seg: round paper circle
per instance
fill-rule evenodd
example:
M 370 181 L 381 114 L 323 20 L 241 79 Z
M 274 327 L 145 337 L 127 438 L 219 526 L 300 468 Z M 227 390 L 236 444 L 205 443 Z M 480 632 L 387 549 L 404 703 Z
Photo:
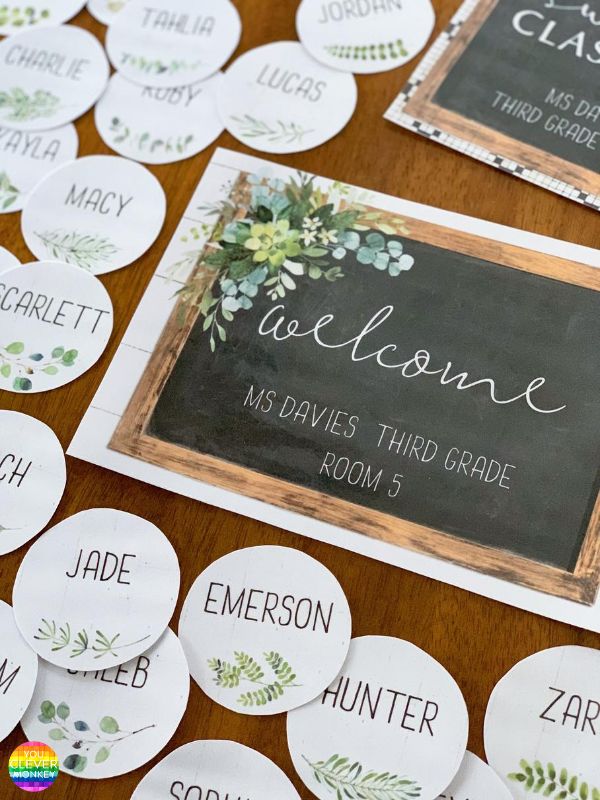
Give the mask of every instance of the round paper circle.
M 33 695 L 38 669 L 38 658 L 25 641 L 17 628 L 11 606 L 0 600 L 0 665 L 3 665 L 2 680 L 0 695 L 0 741 L 4 740 L 12 731 L 23 715 Z
M 76 158 L 78 149 L 78 137 L 75 127 L 71 124 L 47 131 L 32 132 L 13 130 L 0 126 L 0 213 L 8 213 L 21 210 L 28 195 L 41 179 L 58 166 Z
M 130 0 L 88 0 L 87 5 L 88 11 L 99 21 L 106 25 L 112 24 L 118 15 Z
M 222 73 L 218 74 L 202 82 L 175 88 L 142 87 L 127 80 L 116 72 L 110 81 L 108 89 L 95 108 L 95 120 L 97 129 L 105 143 L 123 156 L 151 164 L 171 163 L 191 157 L 209 146 L 224 130 L 217 110 L 216 97 L 221 85 Z
M 113 271 L 133 262 L 149 249 L 161 230 L 166 215 L 166 197 L 161 185 L 151 172 L 138 163 L 115 156 L 99 156 L 82 158 L 58 168 L 37 185 L 26 202 L 21 219 L 22 233 L 29 248 L 38 258 L 72 264 L 96 275 Z
M 2 273 L 0 286 L 0 390 L 34 393 L 55 389 L 72 381 L 84 374 L 101 356 L 110 337 L 113 323 L 112 303 L 106 290 L 98 279 L 73 266 L 52 262 L 38 262 L 14 268 Z
M 303 0 L 297 11 L 296 26 L 299 38 L 308 51 L 321 62 L 333 68 L 356 73 L 373 73 L 394 69 L 415 57 L 425 45 L 434 27 L 435 13 L 430 0 L 351 0 L 347 2 L 339 0 Z
M 471 752 L 467 751 L 458 773 L 448 788 L 440 795 L 439 800 L 512 800 L 512 796 L 502 781 L 492 768 Z
M 148 521 L 132 514 L 111 509 L 91 509 L 72 516 L 47 531 L 27 552 L 18 571 L 13 591 L 13 605 L 18 626 L 26 640 L 41 657 L 60 667 L 83 670 L 96 670 L 114 666 L 130 660 L 151 647 L 165 630 L 173 613 L 178 594 L 180 577 L 178 561 L 173 547 L 161 531 Z
M 21 130 L 45 130 L 64 125 L 84 114 L 95 102 L 104 90 L 108 79 L 109 67 L 103 48 L 95 37 L 84 29 L 69 24 L 56 27 L 35 28 L 0 41 L 0 125 Z
M 85 5 L 85 0 L 29 0 L 22 3 L 6 1 L 0 8 L 0 35 L 11 35 L 33 27 L 60 25 L 75 16 Z
M 228 131 L 241 142 L 263 152 L 276 153 L 288 153 L 304 151 L 320 145 L 340 132 L 352 117 L 357 101 L 357 87 L 353 76 L 324 66 L 312 58 L 298 42 L 283 41 L 264 45 L 243 54 L 226 71 L 222 90 L 218 97 L 221 117 Z
M 186 709 L 189 693 L 189 674 L 181 645 L 173 632 L 169 628 L 151 649 L 120 666 L 97 666 L 89 671 L 74 671 L 81 666 L 72 662 L 68 671 L 41 660 L 35 694 L 21 722 L 27 738 L 49 741 L 59 757 L 61 771 L 83 778 L 96 779 L 118 776 L 136 769 L 154 757 L 172 738 Z
M 19 260 L 8 250 L 0 245 L 0 273 L 7 271 L 12 268 L 20 266 Z
M 391 797 L 403 791 L 407 797 L 417 797 L 421 800 L 435 800 L 456 775 L 465 754 L 468 732 L 468 713 L 460 689 L 446 670 L 428 654 L 408 642 L 390 637 L 364 636 L 352 640 L 348 657 L 339 675 L 321 696 L 309 704 L 290 712 L 287 719 L 288 744 L 295 768 L 305 785 L 321 800 L 330 800 L 335 795 L 346 797 L 346 789 L 355 797 L 368 796 L 369 791 L 387 791 Z
M 534 792 L 541 796 L 559 797 L 563 787 L 575 787 L 564 797 L 595 797 L 600 791 L 600 763 L 597 750 L 597 735 L 600 731 L 600 651 L 576 646 L 562 646 L 539 652 L 521 661 L 504 676 L 493 690 L 486 712 L 484 728 L 485 749 L 488 761 L 509 787 L 514 799 L 525 800 Z
M 62 497 L 66 482 L 66 464 L 61 444 L 52 430 L 46 425 L 33 417 L 13 411 L 0 410 L 0 429 L 2 433 L 0 440 L 0 555 L 13 551 L 39 533 L 51 519 Z M 2 365 L 0 370 L 8 371 L 8 365 Z
M 108 55 L 114 67 L 127 79 L 144 86 L 175 87 L 194 83 L 205 78 L 219 70 L 236 48 L 241 34 L 241 21 L 235 6 L 228 0 L 170 0 L 166 3 L 149 6 L 146 0 L 130 0 L 107 31 L 106 46 Z
M 336 578 L 321 563 L 289 547 L 260 546 L 235 551 L 217 560 L 199 575 L 185 600 L 180 620 L 179 633 L 193 677 L 206 694 L 216 702 L 232 710 L 251 715 L 274 714 L 294 708 L 315 698 L 331 681 L 339 671 L 347 654 L 351 635 L 351 617 L 347 600 Z
M 264 755 L 237 742 L 222 740 L 203 740 L 188 743 L 170 753 L 144 777 L 133 793 L 131 800 L 156 800 L 160 798 L 175 798 L 179 800 L 215 800 L 231 798 L 260 798 L 264 800 L 301 800 L 294 786 L 280 768 Z

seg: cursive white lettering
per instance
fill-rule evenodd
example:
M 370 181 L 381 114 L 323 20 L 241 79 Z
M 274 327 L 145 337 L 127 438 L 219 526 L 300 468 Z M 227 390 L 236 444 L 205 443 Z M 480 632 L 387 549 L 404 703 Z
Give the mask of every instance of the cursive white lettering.
M 394 312 L 394 305 L 384 306 L 376 312 L 356 336 L 338 343 L 331 343 L 324 340 L 320 333 L 336 319 L 332 313 L 325 314 L 313 325 L 305 330 L 299 330 L 300 322 L 294 319 L 287 321 L 283 313 L 285 307 L 280 304 L 271 308 L 264 316 L 259 325 L 258 332 L 260 336 L 271 336 L 275 341 L 279 342 L 292 338 L 311 336 L 318 345 L 327 349 L 341 349 L 351 347 L 351 360 L 355 362 L 364 361 L 374 358 L 379 366 L 386 369 L 400 369 L 402 376 L 406 378 L 414 378 L 421 375 L 440 376 L 439 381 L 442 387 L 453 383 L 458 391 L 468 390 L 480 386 L 486 386 L 493 404 L 508 405 L 524 399 L 531 410 L 541 414 L 553 414 L 565 409 L 566 405 L 553 408 L 542 408 L 534 403 L 532 395 L 546 384 L 546 379 L 542 376 L 533 378 L 525 389 L 517 395 L 503 398 L 498 395 L 496 380 L 489 378 L 482 378 L 471 380 L 467 371 L 453 373 L 453 364 L 449 360 L 442 369 L 428 369 L 431 358 L 429 351 L 423 349 L 417 350 L 413 356 L 404 361 L 393 363 L 388 360 L 386 354 L 390 356 L 398 350 L 397 344 L 389 343 L 371 352 L 359 353 L 361 346 L 367 337 L 384 323 Z

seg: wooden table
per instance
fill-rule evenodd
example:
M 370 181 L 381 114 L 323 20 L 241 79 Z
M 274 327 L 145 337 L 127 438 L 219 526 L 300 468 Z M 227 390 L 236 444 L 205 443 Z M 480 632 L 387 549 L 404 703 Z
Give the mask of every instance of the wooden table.
M 176 631 L 181 605 L 196 575 L 215 559 L 232 550 L 258 544 L 292 545 L 322 561 L 339 578 L 352 607 L 354 635 L 383 634 L 407 639 L 428 651 L 452 673 L 466 698 L 471 720 L 469 748 L 483 757 L 482 727 L 488 697 L 497 680 L 517 661 L 540 649 L 563 644 L 600 646 L 600 637 L 479 597 L 453 587 L 193 501 L 69 458 L 67 488 L 53 522 L 90 507 L 108 506 L 139 514 L 158 525 L 172 541 L 181 561 L 182 588 L 172 625 Z M 400 69 L 376 75 L 358 76 L 359 96 L 357 112 L 343 133 L 312 152 L 273 158 L 282 163 L 375 190 L 590 246 L 600 248 L 600 221 L 597 213 L 435 144 L 383 120 L 382 115 L 414 68 L 416 61 Z M 102 278 L 115 306 L 115 328 L 109 347 L 98 364 L 79 380 L 48 394 L 25 396 L 2 393 L 0 405 L 36 416 L 52 427 L 66 449 L 108 365 L 151 276 L 212 153 L 213 147 L 192 159 L 151 169 L 162 183 L 168 198 L 167 220 L 157 244 L 134 265 Z M 295 774 L 286 746 L 285 715 L 263 718 L 238 715 L 216 705 L 192 682 L 189 706 L 174 738 L 150 764 L 122 777 L 96 782 L 61 776 L 47 795 L 58 800 L 127 800 L 143 775 L 172 749 L 197 738 L 229 738 L 251 746 L 274 760 L 292 779 L 303 799 L 312 798 Z M 243 35 L 237 54 L 266 42 L 296 38 L 294 20 L 298 0 L 234 0 L 243 19 Z M 24 262 L 32 260 L 20 233 L 20 214 L 0 216 L 0 242 Z M 25 739 L 19 726 L 0 746 L 0 798 L 19 800 L 24 796 L 11 783 L 7 773 L 8 754 Z M 81 155 L 109 153 L 94 127 L 93 111 L 77 121 Z M 0 598 L 10 603 L 15 576 L 26 547 L 0 559 Z M 446 26 L 460 0 L 434 0 L 437 16 L 436 32 Z M 104 39 L 105 28 L 84 11 L 74 21 Z M 252 153 L 224 132 L 216 144 Z

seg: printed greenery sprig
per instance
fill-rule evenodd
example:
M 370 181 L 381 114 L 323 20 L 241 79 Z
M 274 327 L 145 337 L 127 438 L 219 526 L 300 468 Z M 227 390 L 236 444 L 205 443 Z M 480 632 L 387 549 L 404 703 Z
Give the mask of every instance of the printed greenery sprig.
M 13 378 L 12 388 L 17 391 L 30 391 L 33 387 L 33 378 L 41 373 L 51 376 L 57 375 L 60 369 L 73 367 L 79 354 L 77 349 L 67 349 L 62 346 L 55 347 L 49 356 L 36 352 L 24 357 L 25 347 L 24 342 L 16 341 L 4 346 L 0 346 L 0 377 L 7 379 Z
M 139 56 L 127 53 L 123 53 L 121 59 L 122 65 L 128 65 L 146 74 L 162 75 L 165 74 L 173 75 L 184 69 L 195 70 L 204 63 L 200 60 L 197 60 L 191 63 L 183 59 L 173 59 L 169 62 L 165 62 L 159 59 L 148 59 L 143 56 Z
M 288 689 L 301 687 L 301 684 L 295 682 L 297 677 L 289 663 L 277 652 L 272 651 L 263 654 L 266 663 L 274 677 L 265 679 L 266 668 L 245 652 L 234 652 L 234 663 L 217 658 L 208 659 L 209 669 L 215 673 L 214 681 L 219 687 L 228 689 L 237 688 L 245 681 L 255 684 L 259 688 L 242 693 L 236 701 L 244 707 L 262 706 L 279 699 Z
M 66 231 L 62 229 L 33 233 L 40 240 L 50 254 L 55 258 L 91 271 L 110 261 L 119 250 L 107 237 L 98 234 L 82 233 L 75 231 Z
M 149 635 L 135 641 L 124 644 L 118 644 L 121 634 L 119 633 L 110 638 L 100 631 L 96 631 L 95 639 L 92 645 L 90 636 L 84 628 L 74 635 L 69 622 L 59 626 L 54 620 L 50 621 L 42 618 L 42 623 L 33 639 L 50 643 L 52 653 L 70 648 L 70 658 L 76 658 L 91 650 L 96 654 L 94 658 L 99 659 L 109 655 L 118 656 L 117 651 L 134 646 L 148 639 Z
M 279 302 L 309 279 L 335 282 L 344 276 L 342 263 L 348 260 L 359 266 L 369 266 L 395 277 L 412 268 L 415 259 L 404 251 L 404 244 L 399 238 L 387 239 L 389 235 L 406 235 L 408 231 L 402 219 L 349 202 L 343 185 L 332 184 L 329 196 L 316 186 L 314 177 L 299 172 L 298 177 L 284 181 L 259 175 L 248 176 L 246 188 L 234 190 L 235 194 L 210 213 L 220 213 L 220 220 L 214 230 L 208 253 L 178 293 L 181 301 L 179 312 L 182 323 L 189 308 L 199 309 L 212 352 L 219 342 L 227 341 L 227 327 L 238 312 L 250 310 L 261 292 L 273 301 Z
M 231 115 L 231 119 L 240 126 L 240 134 L 245 138 L 265 138 L 270 142 L 275 142 L 284 141 L 289 144 L 294 143 L 301 143 L 304 137 L 313 131 L 313 129 L 307 129 L 294 122 L 284 122 L 278 119 L 274 125 L 258 119 L 248 114 L 245 114 L 241 117 Z
M 0 8 L 0 26 L 4 26 L 9 25 L 15 27 L 20 27 L 37 24 L 43 20 L 48 19 L 51 13 L 49 9 L 42 9 L 39 13 L 31 6 L 16 6 L 2 5 Z
M 0 206 L 2 210 L 6 210 L 16 202 L 21 193 L 19 189 L 14 185 L 9 176 L 4 170 L 0 174 Z
M 201 257 L 203 250 L 203 246 L 198 245 L 183 252 L 178 260 L 169 265 L 166 272 L 170 280 L 176 280 L 181 273 L 188 272 L 197 265 Z M 188 232 L 180 236 L 181 243 L 190 244 L 208 238 L 212 227 L 204 222 L 198 225 L 191 226 Z
M 365 770 L 359 762 L 335 754 L 326 760 L 312 761 L 303 755 L 303 758 L 310 767 L 317 782 L 329 788 L 336 796 L 337 800 L 413 800 L 421 797 L 421 788 L 415 780 L 386 771 Z
M 82 720 L 68 721 L 71 715 L 71 709 L 64 701 L 56 705 L 48 699 L 41 703 L 38 719 L 42 724 L 56 726 L 49 730 L 49 739 L 54 742 L 65 742 L 74 750 L 79 751 L 71 754 L 64 758 L 62 764 L 64 768 L 77 773 L 83 773 L 93 752 L 95 764 L 104 763 L 110 756 L 113 749 L 118 743 L 156 727 L 154 723 L 133 731 L 122 731 L 115 717 L 105 716 L 101 718 L 96 732 L 87 722 Z
M 20 88 L 14 88 L 8 91 L 0 91 L 0 111 L 9 112 L 4 116 L 4 121 L 24 121 L 51 116 L 58 110 L 60 99 L 50 92 L 42 90 L 36 90 L 31 96 Z
M 120 119 L 116 117 L 112 119 L 109 130 L 116 135 L 113 141 L 116 145 L 126 142 L 133 144 L 140 152 L 148 152 L 152 154 L 162 150 L 166 153 L 175 153 L 183 155 L 194 140 L 194 134 L 189 134 L 175 138 L 169 137 L 165 138 L 155 137 L 149 132 L 136 133 Z
M 394 41 L 382 43 L 357 46 L 341 45 L 331 45 L 325 47 L 326 52 L 333 57 L 341 59 L 380 61 L 390 59 L 395 59 L 408 56 L 409 54 L 405 47 L 402 39 L 398 39 Z
M 511 773 L 507 776 L 509 780 L 519 783 L 524 790 L 552 800 L 600 800 L 600 790 L 591 786 L 574 774 L 570 774 L 565 768 L 558 770 L 553 763 L 542 764 L 538 759 L 531 764 L 523 758 L 519 764 L 520 768 L 518 772 Z

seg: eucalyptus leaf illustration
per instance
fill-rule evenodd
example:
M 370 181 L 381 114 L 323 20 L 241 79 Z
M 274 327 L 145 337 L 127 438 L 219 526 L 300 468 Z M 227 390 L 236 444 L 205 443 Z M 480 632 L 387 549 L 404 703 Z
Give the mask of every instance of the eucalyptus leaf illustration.
M 60 346 L 53 348 L 49 355 L 34 351 L 27 356 L 25 342 L 15 341 L 5 346 L 0 346 L 0 383 L 2 378 L 9 380 L 12 379 L 12 388 L 16 391 L 28 392 L 32 390 L 36 375 L 44 374 L 50 376 L 57 375 L 62 368 L 68 368 L 74 365 L 79 354 L 77 349 Z
M 411 234 L 405 221 L 399 217 L 349 200 L 351 187 L 338 183 L 332 184 L 329 194 L 316 185 L 313 177 L 300 172 L 297 177 L 285 181 L 260 174 L 247 176 L 236 193 L 235 204 L 230 198 L 203 211 L 219 218 L 206 248 L 191 250 L 171 270 L 191 269 L 187 281 L 176 293 L 179 299 L 178 316 L 182 324 L 190 309 L 200 310 L 211 351 L 215 351 L 219 342 L 227 342 L 228 328 L 238 312 L 251 310 L 257 297 L 263 293 L 274 302 L 281 302 L 290 292 L 300 290 L 308 279 L 334 283 L 344 277 L 345 269 L 369 266 L 395 279 L 414 267 L 415 259 L 406 249 L 410 245 L 399 238 Z
M 118 144 L 129 143 L 141 153 L 147 153 L 152 154 L 161 152 L 167 154 L 171 153 L 181 155 L 185 154 L 194 140 L 194 134 L 190 133 L 186 135 L 175 137 L 162 137 L 154 136 L 150 131 L 136 132 L 120 118 L 114 117 L 111 122 L 109 130 L 114 134 L 113 143 Z
M 306 135 L 313 132 L 313 129 L 307 129 L 295 122 L 291 121 L 286 122 L 279 120 L 271 124 L 252 116 L 246 113 L 241 117 L 231 115 L 231 119 L 241 127 L 240 134 L 245 138 L 265 138 L 270 142 L 284 141 L 289 144 L 294 143 L 300 143 Z
M 12 5 L 4 4 L 0 6 L 0 26 L 4 26 L 9 25 L 17 28 L 39 24 L 41 21 L 49 18 L 51 13 L 49 8 L 44 8 L 39 11 L 29 5 Z
M 593 787 L 578 775 L 570 772 L 565 768 L 556 768 L 553 763 L 542 764 L 538 759 L 530 763 L 523 758 L 519 764 L 519 771 L 507 775 L 508 779 L 519 784 L 523 790 L 554 800 L 600 800 L 600 789 Z
M 338 800 L 413 800 L 421 797 L 421 788 L 416 781 L 389 771 L 380 772 L 366 769 L 357 761 L 335 754 L 325 760 L 311 761 L 305 755 L 303 758 L 311 769 L 314 777 L 318 783 L 326 787 L 334 793 Z
M 5 211 L 9 209 L 14 204 L 21 194 L 20 190 L 15 186 L 6 172 L 2 171 L 0 174 L 0 208 Z
M 253 683 L 257 688 L 243 693 L 239 696 L 237 702 L 247 708 L 265 705 L 276 700 L 284 694 L 286 690 L 302 686 L 296 682 L 296 675 L 290 665 L 279 653 L 272 651 L 263 654 L 267 666 L 262 665 L 247 653 L 238 651 L 234 653 L 234 662 L 213 658 L 208 660 L 209 669 L 215 673 L 214 681 L 219 687 L 227 689 L 238 688 L 245 682 Z M 271 673 L 268 677 L 264 677 L 267 670 Z
M 341 60 L 357 60 L 384 61 L 390 59 L 395 59 L 408 56 L 409 54 L 405 47 L 402 39 L 397 39 L 393 41 L 381 43 L 362 45 L 330 45 L 325 47 L 326 52 L 330 55 Z
M 52 652 L 58 652 L 66 649 L 70 651 L 70 658 L 76 658 L 91 650 L 95 654 L 94 659 L 100 659 L 110 655 L 117 657 L 117 651 L 137 645 L 149 638 L 149 635 L 135 641 L 123 644 L 119 642 L 120 633 L 109 637 L 99 630 L 95 631 L 95 637 L 89 635 L 86 630 L 82 629 L 73 635 L 71 624 L 67 623 L 60 625 L 53 620 L 42 619 L 41 624 L 33 638 L 39 641 L 48 643 Z
M 22 122 L 39 118 L 52 116 L 60 107 L 60 99 L 47 90 L 36 90 L 30 95 L 21 88 L 16 87 L 9 90 L 0 90 L 0 113 L 5 112 L 4 121 L 18 121 Z
M 111 261 L 111 259 L 119 250 L 108 237 L 98 234 L 69 231 L 62 229 L 34 233 L 52 256 L 61 261 L 78 266 L 84 269 L 91 271 Z
M 51 700 L 43 700 L 37 720 L 44 725 L 51 725 L 48 736 L 51 741 L 68 743 L 69 747 L 76 752 L 71 753 L 64 758 L 62 766 L 66 769 L 75 773 L 80 773 L 85 771 L 92 758 L 95 764 L 101 764 L 109 758 L 114 747 L 124 741 L 156 727 L 156 722 L 133 731 L 124 731 L 114 716 L 102 716 L 97 726 L 80 719 L 71 720 L 71 708 L 63 701 L 56 706 Z

